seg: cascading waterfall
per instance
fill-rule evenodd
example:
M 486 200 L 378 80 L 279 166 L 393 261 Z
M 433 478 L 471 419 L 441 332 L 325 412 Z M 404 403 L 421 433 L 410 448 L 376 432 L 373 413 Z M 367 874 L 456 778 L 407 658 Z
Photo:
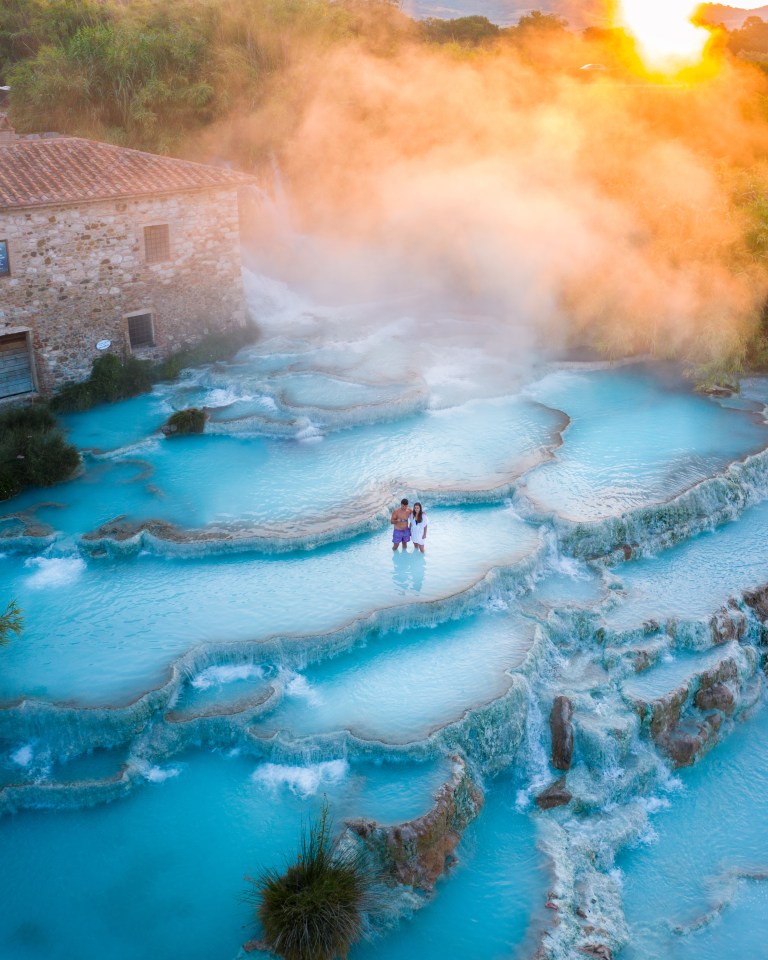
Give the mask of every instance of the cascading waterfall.
M 253 925 L 238 901 L 243 875 L 291 854 L 302 815 L 327 794 L 339 823 L 364 817 L 385 825 L 427 823 L 461 769 L 485 805 L 465 818 L 444 852 L 447 875 L 431 889 L 390 888 L 387 921 L 371 925 L 376 939 L 354 949 L 360 959 L 498 956 L 716 957 L 721 930 L 764 893 L 768 856 L 749 811 L 765 776 L 748 745 L 762 755 L 764 620 L 768 619 L 768 436 L 757 382 L 738 405 L 694 395 L 667 369 L 561 365 L 534 370 L 523 385 L 517 367 L 475 351 L 457 373 L 456 342 L 425 343 L 417 363 L 410 345 L 418 323 L 388 304 L 319 308 L 306 295 L 247 270 L 246 281 L 264 336 L 230 363 L 191 372 L 141 398 L 66 418 L 70 435 L 86 452 L 84 475 L 51 491 L 27 491 L 0 516 L 0 596 L 16 597 L 26 616 L 25 635 L 0 651 L 0 839 L 4 852 L 0 954 L 12 960 L 42 955 L 93 958 L 146 956 L 235 957 Z M 423 499 L 430 522 L 427 555 L 391 553 L 388 514 L 400 495 Z M 713 855 L 695 797 L 727 795 L 735 818 Z M 204 436 L 167 440 L 158 431 L 170 410 L 206 405 L 211 414 Z M 686 843 L 695 869 L 678 894 L 665 898 L 663 877 Z M 552 763 L 555 699 L 564 707 L 567 762 Z

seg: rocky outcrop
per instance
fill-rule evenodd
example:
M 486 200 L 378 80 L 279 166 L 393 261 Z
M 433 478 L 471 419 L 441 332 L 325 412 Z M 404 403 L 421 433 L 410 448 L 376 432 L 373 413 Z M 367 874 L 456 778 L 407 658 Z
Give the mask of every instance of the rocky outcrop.
M 724 683 L 717 683 L 705 688 L 700 688 L 695 697 L 694 701 L 697 708 L 703 711 L 718 710 L 730 717 L 735 711 L 737 703 L 736 695 L 731 687 Z
M 688 699 L 690 691 L 687 684 L 651 702 L 638 701 L 637 705 L 641 720 L 648 723 L 651 735 L 657 742 L 673 729 L 680 720 L 682 709 Z
M 712 617 L 710 623 L 713 641 L 717 645 L 729 642 L 742 640 L 747 630 L 747 617 L 732 600 L 728 605 L 720 608 Z
M 752 591 L 746 591 L 743 595 L 744 601 L 754 612 L 760 621 L 768 621 L 768 584 L 765 584 Z
M 552 784 L 536 797 L 536 804 L 542 810 L 547 810 L 566 805 L 571 802 L 572 796 L 571 792 L 566 788 L 566 778 L 564 775 Z
M 641 718 L 657 746 L 666 754 L 676 767 L 689 766 L 702 757 L 716 742 L 724 720 L 747 708 L 755 696 L 754 692 L 747 697 L 747 688 L 752 689 L 754 677 L 749 674 L 745 677 L 740 674 L 739 664 L 735 656 L 727 656 L 713 666 L 692 677 L 678 688 L 650 702 L 637 701 L 636 706 Z M 746 657 L 747 653 L 742 646 L 740 656 Z
M 721 713 L 714 711 L 705 716 L 701 722 L 692 717 L 684 720 L 657 740 L 658 745 L 668 756 L 676 767 L 690 766 L 697 761 L 717 743 L 717 735 L 722 724 L 723 718 Z
M 601 943 L 589 944 L 579 948 L 579 952 L 599 960 L 612 960 L 613 954 L 610 948 L 606 945 Z
M 551 759 L 552 766 L 559 770 L 568 771 L 571 765 L 574 745 L 573 728 L 571 721 L 573 710 L 573 702 L 566 696 L 557 696 L 554 701 L 550 714 L 550 726 L 552 742 Z
M 438 790 L 433 808 L 425 815 L 409 822 L 393 826 L 384 826 L 370 820 L 356 820 L 347 822 L 348 828 L 369 850 L 382 873 L 391 883 L 409 886 L 430 892 L 439 878 L 454 859 L 454 851 L 466 826 L 476 817 L 483 805 L 483 794 L 472 779 L 464 761 L 455 756 L 453 776 Z

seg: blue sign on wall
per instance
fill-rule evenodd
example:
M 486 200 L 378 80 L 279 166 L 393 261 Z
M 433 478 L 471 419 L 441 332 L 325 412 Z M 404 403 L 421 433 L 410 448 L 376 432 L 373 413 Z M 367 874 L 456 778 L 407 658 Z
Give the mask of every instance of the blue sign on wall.
M 4 240 L 0 240 L 0 276 L 6 276 L 10 274 L 10 263 L 8 253 L 8 243 Z

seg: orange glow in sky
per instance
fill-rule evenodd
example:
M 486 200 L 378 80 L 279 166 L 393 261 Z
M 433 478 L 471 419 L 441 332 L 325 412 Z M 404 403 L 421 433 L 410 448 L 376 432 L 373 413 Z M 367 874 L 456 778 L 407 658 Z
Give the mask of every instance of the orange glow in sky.
M 670 71 L 697 64 L 702 60 L 710 34 L 708 30 L 693 23 L 692 18 L 700 4 L 694 0 L 617 0 L 617 24 L 624 27 L 636 40 L 644 60 L 650 68 L 665 71 Z M 765 4 L 766 0 L 734 0 L 734 5 L 742 8 L 753 9 Z

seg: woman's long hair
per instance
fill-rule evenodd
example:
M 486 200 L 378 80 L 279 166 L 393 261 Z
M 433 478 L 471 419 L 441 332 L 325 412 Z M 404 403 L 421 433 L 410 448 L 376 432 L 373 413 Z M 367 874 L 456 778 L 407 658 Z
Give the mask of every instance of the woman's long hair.
M 422 506 L 419 502 L 415 502 L 413 506 L 413 518 L 416 523 L 421 523 L 423 520 L 423 511 Z M 417 507 L 418 509 L 418 517 L 417 514 Z

